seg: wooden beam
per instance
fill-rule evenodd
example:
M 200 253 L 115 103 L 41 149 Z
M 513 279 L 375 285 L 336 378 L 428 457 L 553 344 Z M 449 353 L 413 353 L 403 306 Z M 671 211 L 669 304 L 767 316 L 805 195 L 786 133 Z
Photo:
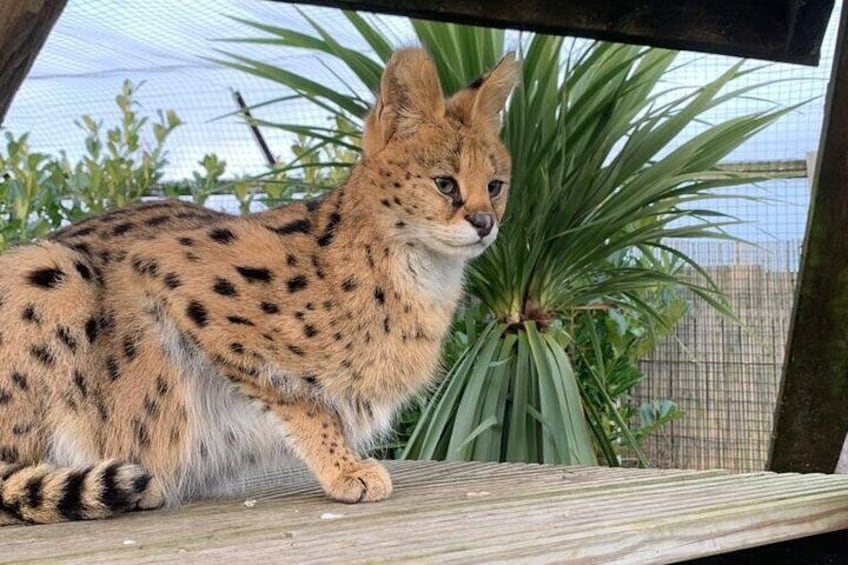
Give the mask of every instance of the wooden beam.
M 474 0 L 410 0 L 403 2 L 392 0 L 302 0 L 307 3 L 355 10 L 376 12 L 494 27 L 507 27 L 563 35 L 573 35 L 613 41 L 651 45 L 675 49 L 692 50 L 811 65 L 818 64 L 820 47 L 835 0 L 538 0 L 524 1 L 504 0 L 485 2 Z
M 392 461 L 386 463 L 394 478 L 394 495 L 384 502 L 348 505 L 329 501 L 306 470 L 281 470 L 255 477 L 238 498 L 207 500 L 173 510 L 136 513 L 107 520 L 36 526 L 0 527 L 0 560 L 25 563 L 298 563 L 324 562 L 353 563 L 421 562 L 426 563 L 672 563 L 848 529 L 848 476 L 751 474 L 734 476 L 720 471 L 693 471 L 466 462 Z M 838 538 L 844 542 L 836 545 L 825 539 L 787 551 L 787 547 L 729 558 L 722 563 L 846 563 L 845 531 Z M 797 556 L 793 562 L 779 557 Z
M 28 73 L 37 55 L 68 0 L 1 0 L 0 5 L 0 125 L 20 85 Z
M 813 192 L 782 386 L 778 401 L 775 430 L 772 443 L 770 469 L 775 471 L 832 472 L 835 468 L 848 427 L 848 238 L 845 231 L 848 224 L 848 51 L 845 47 L 848 6 L 847 2 L 843 8 L 826 105 L 825 123 L 817 161 Z

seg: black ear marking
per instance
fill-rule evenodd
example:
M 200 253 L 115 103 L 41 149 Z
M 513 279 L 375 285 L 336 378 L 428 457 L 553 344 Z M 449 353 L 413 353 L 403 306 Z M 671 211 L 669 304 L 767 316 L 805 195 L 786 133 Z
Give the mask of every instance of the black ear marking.
M 485 75 L 481 75 L 469 84 L 467 88 L 474 89 L 478 89 L 482 86 L 485 81 Z

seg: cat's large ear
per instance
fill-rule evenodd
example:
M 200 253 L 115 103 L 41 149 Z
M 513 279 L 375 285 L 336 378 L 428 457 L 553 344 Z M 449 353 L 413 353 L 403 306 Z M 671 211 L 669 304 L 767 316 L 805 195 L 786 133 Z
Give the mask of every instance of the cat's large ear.
M 410 48 L 397 51 L 393 54 L 386 67 L 381 80 L 381 87 L 377 102 L 367 118 L 363 136 L 363 155 L 372 155 L 381 150 L 393 135 L 410 135 L 423 122 L 444 116 L 445 104 L 436 68 L 424 50 L 419 48 Z
M 485 125 L 492 128 L 496 133 L 501 129 L 500 114 L 503 109 L 508 97 L 519 80 L 520 68 L 514 53 L 507 53 L 495 67 L 450 98 L 447 105 L 447 112 L 469 125 Z

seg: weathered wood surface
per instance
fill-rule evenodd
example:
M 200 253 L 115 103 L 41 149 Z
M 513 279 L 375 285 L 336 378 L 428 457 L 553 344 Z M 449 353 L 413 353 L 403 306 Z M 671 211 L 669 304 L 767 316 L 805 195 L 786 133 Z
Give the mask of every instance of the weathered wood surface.
M 844 235 L 848 221 L 848 60 L 848 49 L 845 44 L 848 34 L 848 2 L 843 7 L 826 107 L 825 120 L 818 156 L 810 211 L 781 390 L 778 400 L 777 415 L 769 468 L 775 471 L 814 472 L 831 472 L 835 469 L 848 428 L 848 238 Z
M 29 71 L 37 55 L 68 0 L 1 0 L 0 5 L 0 125 L 18 88 Z
M 471 562 L 516 561 L 586 563 L 662 563 L 703 556 L 848 528 L 848 477 L 821 475 L 729 474 L 719 471 L 674 471 L 470 463 L 391 462 L 397 492 L 386 502 L 346 506 L 325 500 L 311 477 L 299 469 L 251 484 L 250 493 L 235 499 L 193 504 L 178 510 L 130 514 L 109 521 L 0 528 L 0 562 L 146 563 L 333 562 Z
M 408 0 L 400 3 L 395 0 L 297 0 L 301 2 L 358 10 L 379 12 L 486 26 L 525 29 L 563 35 L 576 35 L 612 41 L 617 41 L 814 65 L 818 63 L 820 47 L 834 0 L 625 0 L 535 0 L 531 2 L 459 0 Z

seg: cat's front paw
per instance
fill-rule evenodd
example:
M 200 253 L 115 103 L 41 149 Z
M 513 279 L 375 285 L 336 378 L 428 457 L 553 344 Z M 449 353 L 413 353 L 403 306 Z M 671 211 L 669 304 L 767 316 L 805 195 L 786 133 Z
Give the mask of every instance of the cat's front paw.
M 378 501 L 388 498 L 392 492 L 392 482 L 388 471 L 374 459 L 368 459 L 350 465 L 325 487 L 325 491 L 328 496 L 335 500 L 348 503 L 369 502 Z

